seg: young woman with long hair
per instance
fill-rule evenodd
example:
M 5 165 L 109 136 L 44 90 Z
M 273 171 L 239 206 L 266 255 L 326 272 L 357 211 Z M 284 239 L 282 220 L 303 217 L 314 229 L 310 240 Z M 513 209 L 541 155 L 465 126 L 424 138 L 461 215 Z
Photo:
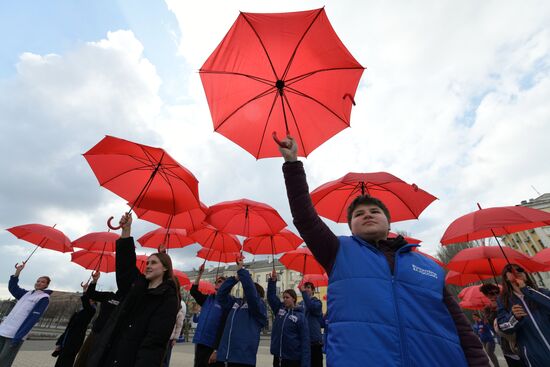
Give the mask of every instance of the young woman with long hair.
M 515 333 L 518 350 L 523 361 L 527 366 L 542 367 L 550 365 L 550 292 L 542 288 L 538 288 L 536 284 L 523 268 L 515 264 L 507 264 L 502 271 L 502 288 L 501 297 L 497 300 L 498 308 L 498 325 L 501 331 L 507 334 Z
M 88 364 L 89 367 L 121 366 L 134 366 L 139 367 L 160 366 L 166 351 L 169 339 L 173 330 L 178 310 L 178 290 L 173 279 L 173 269 L 170 257 L 164 253 L 155 253 L 148 257 L 145 274 L 141 274 L 136 265 L 136 256 L 133 238 L 130 236 L 132 219 L 131 214 L 124 214 L 120 221 L 122 229 L 121 236 L 116 245 L 116 276 L 119 292 L 127 295 L 111 316 L 108 323 L 101 333 Z

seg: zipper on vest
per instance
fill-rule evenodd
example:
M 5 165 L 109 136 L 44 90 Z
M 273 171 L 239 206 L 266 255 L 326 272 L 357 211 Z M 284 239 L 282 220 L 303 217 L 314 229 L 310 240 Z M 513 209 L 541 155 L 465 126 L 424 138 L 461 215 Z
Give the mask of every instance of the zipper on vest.
M 401 354 L 402 364 L 403 366 L 407 365 L 406 360 L 406 355 L 404 346 L 405 340 L 405 335 L 402 326 L 401 318 L 398 303 L 398 299 L 396 295 L 395 276 L 397 272 L 398 266 L 399 251 L 394 252 L 394 267 L 393 272 L 383 254 L 384 260 L 388 266 L 391 276 L 392 290 L 395 312 L 396 312 L 399 332 L 400 338 L 400 342 L 399 342 Z
M 240 305 L 234 312 L 231 319 L 230 330 L 229 329 L 228 341 L 226 357 L 225 359 L 226 359 L 225 363 L 227 367 L 230 350 L 230 346 L 232 331 L 234 319 L 236 314 L 240 308 Z

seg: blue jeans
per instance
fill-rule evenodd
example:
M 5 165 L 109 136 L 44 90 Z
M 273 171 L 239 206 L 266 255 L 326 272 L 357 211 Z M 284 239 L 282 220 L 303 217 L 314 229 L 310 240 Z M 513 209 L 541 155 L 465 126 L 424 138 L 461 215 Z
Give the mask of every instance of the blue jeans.
M 13 363 L 20 348 L 22 344 L 22 342 L 15 345 L 12 343 L 12 339 L 0 336 L 0 366 L 5 367 L 10 367 Z

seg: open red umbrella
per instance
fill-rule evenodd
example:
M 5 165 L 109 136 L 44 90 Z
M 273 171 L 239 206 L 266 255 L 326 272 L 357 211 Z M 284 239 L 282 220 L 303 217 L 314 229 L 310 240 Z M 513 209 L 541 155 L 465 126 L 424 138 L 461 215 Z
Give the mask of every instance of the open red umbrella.
M 537 253 L 533 256 L 531 258 L 536 261 L 544 264 L 548 266 L 550 271 L 550 248 L 545 248 Z
M 424 209 L 437 198 L 414 185 L 408 184 L 395 176 L 385 172 L 377 172 L 375 173 L 349 173 L 338 179 L 324 184 L 313 191 L 310 195 L 313 203 L 319 215 L 339 223 L 347 223 L 347 209 L 353 200 L 360 195 L 369 195 L 382 201 L 389 210 L 392 222 L 396 222 L 411 219 L 417 219 Z
M 236 236 L 222 231 L 211 226 L 207 226 L 190 234 L 191 238 L 206 248 L 224 253 L 233 252 L 241 252 L 241 246 L 240 242 Z
M 207 281 L 203 280 L 199 281 L 198 289 L 201 293 L 206 294 L 214 294 L 216 293 L 215 286 L 211 283 Z M 184 286 L 185 289 L 190 290 L 192 285 L 193 284 L 188 284 L 190 285 Z
M 303 247 L 292 251 L 285 253 L 279 260 L 285 267 L 291 270 L 298 271 L 304 275 L 309 274 L 323 274 L 327 271 L 316 261 L 311 252 L 307 247 Z
M 412 237 L 404 236 L 403 235 L 404 240 L 409 244 L 418 244 L 422 242 L 421 240 Z M 393 232 L 389 232 L 388 235 L 387 239 L 392 239 L 397 237 L 400 235 L 398 234 Z
M 465 274 L 454 271 L 449 271 L 445 278 L 445 283 L 459 286 L 463 286 L 467 285 L 471 283 L 479 282 L 484 280 L 492 278 L 492 275 L 472 274 Z
M 200 203 L 200 207 L 186 211 L 181 212 L 177 214 L 172 214 L 134 207 L 134 211 L 139 218 L 158 225 L 164 228 L 171 228 L 184 229 L 190 231 L 195 231 L 205 226 L 204 220 L 205 220 L 208 207 L 202 203 Z
M 478 310 L 482 309 L 487 306 L 491 305 L 491 301 L 480 291 L 480 286 L 478 285 L 468 287 L 464 288 L 457 296 L 462 300 L 459 304 L 462 308 L 465 308 L 474 310 Z
M 213 120 L 215 130 L 240 146 L 257 158 L 281 156 L 276 147 L 270 140 L 270 136 L 275 132 L 283 136 L 290 134 L 296 139 L 300 155 L 306 156 L 317 147 L 343 129 L 350 126 L 350 115 L 356 89 L 364 69 L 352 56 L 335 33 L 323 9 L 275 14 L 241 13 L 225 37 L 199 70 Z
M 500 275 L 503 269 L 509 262 L 517 264 L 529 272 L 536 272 L 546 270 L 547 266 L 532 259 L 520 252 L 507 247 L 501 248 L 497 246 L 478 246 L 480 247 L 467 248 L 462 250 L 453 257 L 447 264 L 447 269 L 466 274 L 472 274 L 491 275 L 494 277 Z
M 180 286 L 185 288 L 186 286 L 191 285 L 191 283 L 188 276 L 183 272 L 179 270 L 174 269 L 173 271 L 174 275 L 178 280 L 180 284 Z
M 274 254 L 277 254 L 294 250 L 304 241 L 288 229 L 284 229 L 275 234 L 256 236 L 247 238 L 243 244 L 243 250 L 255 255 L 264 255 L 271 254 L 274 259 Z M 275 262 L 272 261 L 274 271 L 275 269 Z
M 83 155 L 89 164 L 101 185 L 131 203 L 130 211 L 136 206 L 141 208 L 168 213 L 173 215 L 199 207 L 198 182 L 191 172 L 182 166 L 162 149 L 148 146 L 110 136 L 107 136 Z M 110 226 L 114 229 L 119 228 Z
M 302 281 L 300 282 L 298 287 L 300 288 L 302 287 L 304 283 L 308 282 L 312 283 L 317 289 L 317 287 L 328 286 L 328 277 L 326 273 L 322 274 L 308 274 L 304 275 Z
M 274 234 L 286 227 L 286 223 L 274 208 L 266 204 L 246 199 L 222 202 L 212 206 L 209 209 L 206 221 L 216 228 L 225 232 L 246 237 L 257 236 L 267 234 Z
M 143 247 L 156 248 L 183 248 L 196 242 L 193 239 L 187 236 L 187 231 L 182 229 L 172 229 L 158 228 L 158 229 L 148 232 L 142 236 L 137 240 Z
M 111 252 L 92 251 L 84 250 L 79 250 L 71 254 L 71 261 L 75 263 L 80 265 L 86 269 L 107 273 L 114 272 L 116 267 L 115 254 Z
M 26 263 L 32 256 L 39 247 L 53 250 L 65 253 L 66 252 L 72 252 L 73 250 L 70 239 L 62 232 L 53 226 L 48 226 L 40 224 L 25 224 L 9 228 L 7 230 L 19 239 L 21 239 L 31 243 L 37 246 L 31 253 L 23 263 Z
M 240 252 L 222 252 L 214 250 L 207 248 L 201 248 L 197 253 L 197 257 L 204 259 L 205 261 L 209 261 L 221 263 L 233 263 L 241 256 Z
M 116 248 L 116 241 L 120 238 L 119 234 L 111 232 L 91 232 L 73 241 L 72 244 L 73 247 L 79 248 L 90 251 L 94 251 L 115 252 Z

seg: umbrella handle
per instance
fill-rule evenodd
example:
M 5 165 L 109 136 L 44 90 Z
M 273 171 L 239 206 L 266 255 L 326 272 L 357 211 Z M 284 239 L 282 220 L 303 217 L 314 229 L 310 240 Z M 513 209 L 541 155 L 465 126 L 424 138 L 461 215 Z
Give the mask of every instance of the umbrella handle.
M 274 130 L 272 133 L 272 137 L 273 139 L 280 147 L 290 149 L 290 147 L 288 143 L 280 141 L 277 136 L 277 134 Z
M 107 222 L 107 226 L 111 229 L 113 230 L 117 230 L 121 228 L 120 224 L 119 226 L 115 226 L 111 224 L 111 223 L 114 218 L 112 215 L 108 220 Z

